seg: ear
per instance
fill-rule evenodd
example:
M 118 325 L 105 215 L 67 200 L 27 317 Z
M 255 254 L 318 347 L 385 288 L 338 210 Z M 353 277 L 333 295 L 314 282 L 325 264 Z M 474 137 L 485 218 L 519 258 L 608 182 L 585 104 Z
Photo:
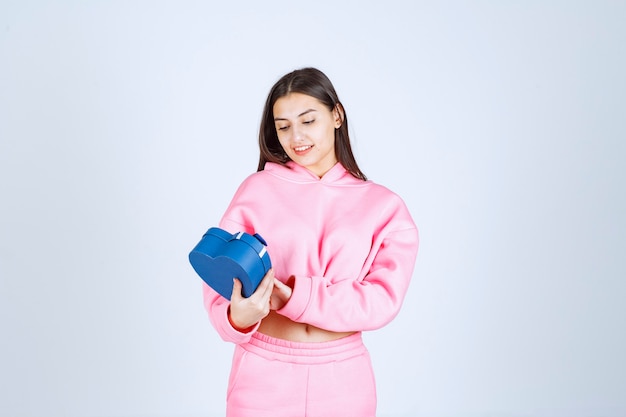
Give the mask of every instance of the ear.
M 334 108 L 332 113 L 334 118 L 335 124 L 335 128 L 338 129 L 343 124 L 344 120 L 344 111 L 343 107 L 341 103 L 337 103 Z

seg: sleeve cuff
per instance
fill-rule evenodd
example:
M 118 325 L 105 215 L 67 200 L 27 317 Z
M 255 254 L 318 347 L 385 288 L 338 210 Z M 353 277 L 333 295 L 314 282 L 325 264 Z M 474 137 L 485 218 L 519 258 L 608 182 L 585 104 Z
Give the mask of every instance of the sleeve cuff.
M 222 322 L 222 334 L 225 340 L 227 340 L 237 344 L 247 343 L 250 339 L 253 333 L 257 331 L 260 325 L 260 321 L 254 326 L 249 329 L 245 332 L 240 331 L 236 329 L 232 326 L 228 317 L 228 308 L 223 310 L 224 316 Z

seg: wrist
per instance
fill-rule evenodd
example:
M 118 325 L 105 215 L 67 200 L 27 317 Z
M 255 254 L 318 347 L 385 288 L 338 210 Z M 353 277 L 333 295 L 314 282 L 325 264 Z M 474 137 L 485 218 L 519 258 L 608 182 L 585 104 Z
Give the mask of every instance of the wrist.
M 248 333 L 252 331 L 255 327 L 257 323 L 255 323 L 248 327 L 240 326 L 233 321 L 231 314 L 230 307 L 229 308 L 227 312 L 227 315 L 229 323 L 235 330 L 241 333 Z

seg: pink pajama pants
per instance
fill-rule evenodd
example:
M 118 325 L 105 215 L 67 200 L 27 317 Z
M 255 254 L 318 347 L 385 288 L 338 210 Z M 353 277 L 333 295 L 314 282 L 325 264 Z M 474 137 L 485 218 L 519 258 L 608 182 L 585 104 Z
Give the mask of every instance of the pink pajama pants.
M 227 394 L 227 417 L 374 417 L 376 412 L 376 390 L 370 357 L 359 333 L 335 341 L 318 343 L 295 343 L 256 333 L 248 344 L 236 345 Z

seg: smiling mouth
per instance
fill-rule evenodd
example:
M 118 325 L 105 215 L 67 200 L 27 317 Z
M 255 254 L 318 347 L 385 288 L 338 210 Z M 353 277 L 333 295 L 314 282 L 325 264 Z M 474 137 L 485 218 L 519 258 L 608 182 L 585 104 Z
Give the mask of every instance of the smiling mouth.
M 306 146 L 301 146 L 293 148 L 296 153 L 297 153 L 305 152 L 309 150 L 314 146 L 312 145 L 304 145 Z

